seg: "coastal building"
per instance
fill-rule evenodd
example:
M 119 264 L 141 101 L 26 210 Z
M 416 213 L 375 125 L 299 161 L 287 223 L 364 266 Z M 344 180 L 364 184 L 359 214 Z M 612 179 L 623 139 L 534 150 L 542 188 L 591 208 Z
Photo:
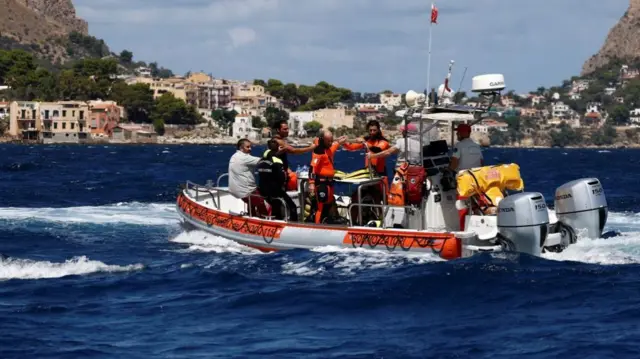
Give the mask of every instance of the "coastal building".
M 502 132 L 508 132 L 508 124 L 491 119 L 487 119 L 489 120 L 484 120 L 479 123 L 472 126 L 472 132 L 479 133 L 483 133 L 487 134 L 491 132 L 492 129 Z
M 354 113 L 348 110 L 344 109 L 321 109 L 313 112 L 313 120 L 319 122 L 326 129 L 331 127 L 334 128 L 339 128 L 345 126 L 349 128 L 353 128 L 355 118 Z
M 571 91 L 577 93 L 579 93 L 588 89 L 590 85 L 590 81 L 588 80 L 576 80 L 572 81 L 572 86 Z
M 52 140 L 53 136 L 53 123 L 60 120 L 60 117 L 62 113 L 62 105 L 54 102 L 44 102 L 39 104 L 40 116 L 42 120 L 42 132 L 40 137 L 44 140 L 45 139 Z
M 38 140 L 40 132 L 42 128 L 42 123 L 39 111 L 39 102 L 27 101 L 15 101 L 10 103 L 10 116 L 9 133 L 11 136 L 20 138 L 26 140 Z
M 138 125 L 124 124 L 120 124 L 113 128 L 111 141 L 117 143 L 125 143 L 129 142 L 142 143 L 157 143 L 157 135 L 153 129 L 152 125 Z
M 236 115 L 234 123 L 232 125 L 232 136 L 236 139 L 246 138 L 250 140 L 255 141 L 259 139 L 260 135 L 258 129 L 252 127 L 252 116 L 247 113 L 242 113 L 237 115 Z
M 141 77 L 150 77 L 152 76 L 151 71 L 152 70 L 148 67 L 139 66 L 135 71 L 136 74 Z
M 569 116 L 571 110 L 569 106 L 565 104 L 561 101 L 558 101 L 552 105 L 552 117 L 557 118 L 565 118 Z
M 10 108 L 10 103 L 8 102 L 0 102 L 0 120 L 5 118 L 9 116 Z
M 89 117 L 89 104 L 79 101 L 60 101 L 55 104 L 48 105 L 47 109 L 51 112 L 51 117 L 47 121 L 47 131 L 42 135 L 44 143 L 80 143 L 85 142 L 88 138 L 89 130 L 87 125 L 87 121 Z M 60 116 L 54 116 L 56 110 Z
M 159 78 L 141 77 L 131 78 L 127 83 L 130 84 L 141 83 L 148 84 L 150 88 L 153 92 L 154 99 L 159 97 L 168 92 L 173 94 L 177 98 L 186 101 L 185 79 L 181 77 L 174 77 L 166 79 Z
M 230 84 L 225 80 L 214 80 L 213 86 L 211 89 L 211 104 L 213 109 L 226 108 L 232 100 L 232 88 Z
M 309 122 L 313 121 L 313 111 L 294 111 L 289 113 L 288 125 L 290 129 L 290 135 L 301 137 L 308 135 L 304 129 L 304 125 Z
M 380 103 L 357 103 L 354 105 L 355 109 L 359 110 L 363 108 L 380 110 L 387 107 L 384 105 Z
M 113 101 L 91 101 L 89 104 L 89 130 L 92 136 L 97 137 L 112 137 L 114 128 L 117 127 L 121 117 L 120 107 Z
M 402 104 L 402 95 L 400 94 L 388 93 L 382 93 L 379 95 L 380 103 L 384 106 L 389 110 L 392 110 L 397 107 L 400 107 Z

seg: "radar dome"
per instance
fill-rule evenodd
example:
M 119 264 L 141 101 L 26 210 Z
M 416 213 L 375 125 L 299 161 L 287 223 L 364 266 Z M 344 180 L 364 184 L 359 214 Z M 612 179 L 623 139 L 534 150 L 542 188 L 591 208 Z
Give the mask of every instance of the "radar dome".
M 415 106 L 416 104 L 421 103 L 425 101 L 426 97 L 424 94 L 415 92 L 416 91 L 410 90 L 406 93 L 405 98 L 405 100 L 408 106 L 411 107 Z
M 503 74 L 487 74 L 485 75 L 479 75 L 472 78 L 472 92 L 491 92 L 500 91 L 505 89 L 505 82 Z

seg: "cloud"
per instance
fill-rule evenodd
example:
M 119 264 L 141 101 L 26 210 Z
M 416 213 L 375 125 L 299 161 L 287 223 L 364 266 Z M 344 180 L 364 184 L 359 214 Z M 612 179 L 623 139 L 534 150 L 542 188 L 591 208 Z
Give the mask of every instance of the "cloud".
M 284 81 L 311 84 L 323 80 L 359 91 L 378 91 L 388 88 L 401 93 L 409 89 L 421 90 L 426 86 L 428 50 L 430 1 L 419 0 L 153 0 L 74 0 L 79 15 L 88 21 L 92 35 L 105 39 L 115 52 L 126 48 L 133 51 L 136 59 L 156 61 L 178 73 L 203 69 L 215 76 L 248 80 L 255 78 L 279 78 Z M 439 24 L 432 27 L 431 86 L 435 86 L 444 79 L 449 61 L 456 60 L 452 82 L 458 86 L 465 68 L 469 68 L 462 85 L 468 89 L 472 76 L 482 73 L 503 72 L 508 87 L 520 91 L 558 84 L 563 80 L 579 73 L 585 60 L 599 49 L 608 31 L 624 13 L 629 0 L 578 0 L 545 0 L 436 0 L 439 11 Z
M 256 39 L 256 33 L 253 29 L 245 27 L 236 27 L 228 30 L 228 34 L 232 42 L 233 49 L 241 46 L 246 45 L 255 41 Z

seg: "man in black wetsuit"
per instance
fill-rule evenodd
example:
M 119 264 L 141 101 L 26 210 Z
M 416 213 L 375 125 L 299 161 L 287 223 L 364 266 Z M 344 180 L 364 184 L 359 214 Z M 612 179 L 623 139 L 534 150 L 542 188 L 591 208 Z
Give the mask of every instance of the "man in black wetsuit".
M 283 150 L 278 153 L 277 157 L 281 159 L 287 176 L 286 185 L 286 190 L 293 191 L 297 190 L 297 177 L 295 172 L 291 171 L 290 166 L 289 168 L 288 154 L 298 155 L 313 151 L 316 147 L 316 144 L 311 144 L 310 146 L 302 148 L 297 148 L 288 144 L 286 140 L 289 134 L 289 128 L 286 120 L 280 120 L 274 124 L 272 130 L 274 134 L 273 138 Z
M 258 163 L 256 167 L 258 172 L 259 178 L 258 188 L 261 194 L 265 197 L 272 208 L 272 212 L 276 219 L 285 219 L 285 213 L 281 199 L 286 203 L 290 221 L 298 221 L 297 205 L 293 201 L 286 192 L 286 180 L 287 178 L 282 159 L 277 157 L 278 152 L 282 149 L 276 140 L 272 139 L 267 142 L 267 149 Z

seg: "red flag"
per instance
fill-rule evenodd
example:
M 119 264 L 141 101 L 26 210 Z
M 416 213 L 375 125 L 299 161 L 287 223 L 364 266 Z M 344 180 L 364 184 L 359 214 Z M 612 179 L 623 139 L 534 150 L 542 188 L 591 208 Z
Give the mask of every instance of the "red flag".
M 431 21 L 432 25 L 433 23 L 437 24 L 438 10 L 434 3 L 432 3 L 431 12 Z

